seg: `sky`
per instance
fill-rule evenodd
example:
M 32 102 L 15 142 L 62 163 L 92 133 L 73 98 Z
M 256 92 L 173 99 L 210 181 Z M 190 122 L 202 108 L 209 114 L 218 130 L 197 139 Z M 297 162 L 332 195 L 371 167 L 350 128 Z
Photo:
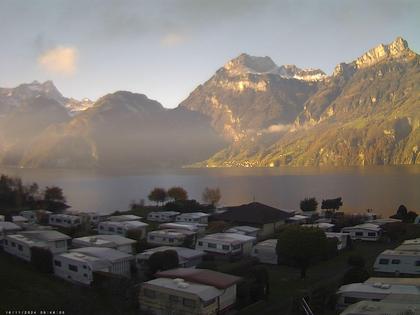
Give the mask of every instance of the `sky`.
M 398 36 L 405 38 L 413 51 L 420 52 L 420 0 L 289 0 L 166 0 L 0 0 L 0 87 L 13 87 L 25 82 L 52 80 L 63 95 L 80 99 L 86 97 L 94 100 L 108 93 L 123 90 L 146 94 L 150 98 L 158 100 L 166 107 L 175 107 L 199 85 L 209 79 L 217 69 L 242 52 L 258 56 L 269 56 L 278 64 L 295 64 L 300 67 L 320 68 L 329 75 L 338 63 L 351 61 L 378 44 L 391 42 Z

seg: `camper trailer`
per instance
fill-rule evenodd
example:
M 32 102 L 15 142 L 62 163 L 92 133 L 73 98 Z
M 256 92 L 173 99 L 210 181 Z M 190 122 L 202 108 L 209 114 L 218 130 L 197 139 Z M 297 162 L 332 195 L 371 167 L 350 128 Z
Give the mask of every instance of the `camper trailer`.
M 147 219 L 148 221 L 161 222 L 174 222 L 176 217 L 181 213 L 174 211 L 153 211 L 148 214 Z
M 177 222 L 187 222 L 196 223 L 207 224 L 208 222 L 208 220 L 209 214 L 201 212 L 194 212 L 190 213 L 184 213 L 177 216 L 176 219 Z
M 420 299 L 420 288 L 414 285 L 389 284 L 385 283 L 378 282 L 373 284 L 369 283 L 354 283 L 346 285 L 341 286 L 337 292 L 337 309 L 343 309 L 352 304 L 356 303 L 360 301 L 379 301 L 384 299 L 392 295 L 400 295 L 411 296 Z
M 341 230 L 342 233 L 348 233 L 350 236 L 352 240 L 376 241 L 380 239 L 382 230 L 378 225 L 367 223 L 363 224 L 362 224 L 350 227 L 346 227 Z
M 420 252 L 412 251 L 386 250 L 376 257 L 374 265 L 374 271 L 379 273 L 394 274 L 398 275 L 402 274 L 413 275 L 420 275 Z
M 240 234 L 232 233 L 216 233 L 207 235 L 197 241 L 196 249 L 205 251 L 210 254 L 225 256 L 235 256 L 250 255 L 252 248 L 256 241 L 255 237 L 248 236 Z
M 158 230 L 152 231 L 147 234 L 147 243 L 151 245 L 158 246 L 182 246 L 188 244 L 191 246 L 194 246 L 196 237 L 196 233 L 192 231 L 187 230 L 175 229 L 166 229 L 162 230 Z
M 251 256 L 256 257 L 261 263 L 278 265 L 278 256 L 276 250 L 277 243 L 277 239 L 269 239 L 264 241 L 263 241 L 256 244 L 253 248 L 251 254 Z

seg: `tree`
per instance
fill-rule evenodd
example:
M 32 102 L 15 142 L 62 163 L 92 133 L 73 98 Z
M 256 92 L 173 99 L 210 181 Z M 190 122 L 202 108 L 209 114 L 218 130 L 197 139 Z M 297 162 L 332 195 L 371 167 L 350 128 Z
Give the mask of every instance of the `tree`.
M 318 204 L 318 203 L 315 197 L 311 197 L 313 198 L 306 198 L 300 202 L 300 209 L 305 212 L 313 212 L 317 210 Z
M 366 263 L 366 262 L 364 257 L 359 255 L 352 255 L 348 257 L 347 262 L 348 265 L 354 268 L 361 268 L 365 267 Z
M 417 217 L 417 213 L 413 211 L 409 211 L 404 205 L 400 205 L 397 210 L 396 214 L 390 217 L 392 218 L 401 220 L 406 223 L 413 223 L 416 217 Z
M 188 194 L 186 190 L 184 188 L 180 187 L 173 187 L 169 189 L 167 193 L 169 198 L 170 198 L 176 201 L 185 200 L 189 199 L 188 198 Z
M 283 232 L 279 236 L 276 248 L 276 251 L 279 257 L 300 268 L 302 280 L 306 277 L 306 272 L 310 265 L 317 261 L 324 255 L 327 245 L 327 239 L 325 234 L 322 230 L 315 228 L 307 228 L 299 226 L 290 226 L 285 228 Z
M 158 271 L 167 270 L 177 268 L 179 265 L 179 260 L 177 252 L 173 250 L 164 250 L 166 251 L 161 251 L 153 253 L 149 258 L 148 261 L 149 268 L 151 273 L 153 274 L 157 272 Z
M 206 203 L 210 204 L 213 206 L 217 205 L 221 198 L 221 193 L 219 188 L 214 188 L 214 189 L 207 187 L 206 187 L 202 195 L 202 200 Z
M 167 193 L 165 189 L 161 188 L 154 188 L 150 193 L 147 198 L 151 201 L 156 202 L 157 205 L 159 205 L 159 203 L 163 203 L 167 198 Z
M 341 206 L 343 205 L 342 199 L 343 198 L 339 197 L 334 199 L 329 199 L 323 200 L 321 205 L 321 209 L 325 210 L 329 210 L 329 211 L 333 210 L 334 211 L 338 211 Z
M 369 278 L 369 273 L 366 269 L 365 266 L 366 262 L 364 258 L 362 256 L 358 255 L 352 255 L 348 258 L 347 262 L 348 264 L 351 268 L 347 271 L 343 277 L 342 282 L 342 284 L 356 283 L 363 282 Z
M 56 186 L 49 187 L 47 186 L 44 191 L 44 200 L 48 202 L 54 202 L 65 203 L 66 201 L 66 199 L 61 188 Z

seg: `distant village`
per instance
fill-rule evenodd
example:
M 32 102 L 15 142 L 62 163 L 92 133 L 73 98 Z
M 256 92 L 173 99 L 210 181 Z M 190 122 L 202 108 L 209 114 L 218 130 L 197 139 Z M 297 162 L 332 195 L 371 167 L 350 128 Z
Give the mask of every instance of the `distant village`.
M 124 292 L 124 303 L 129 299 L 129 307 L 122 313 L 143 314 L 255 314 L 261 312 L 269 314 L 335 314 L 347 315 L 384 314 L 420 314 L 420 216 L 401 205 L 392 218 L 382 218 L 371 210 L 356 215 L 339 211 L 344 202 L 340 197 L 323 201 L 319 210 L 316 198 L 307 198 L 301 201 L 299 209 L 283 210 L 258 202 L 220 208 L 221 192 L 216 188 L 207 188 L 203 193 L 203 203 L 188 199 L 188 194 L 181 186 L 167 190 L 156 187 L 148 197 L 156 205 L 147 205 L 144 201 L 132 204 L 129 211 L 110 214 L 54 209 L 49 202 L 49 209 L 0 209 L 0 261 L 7 261 L 16 268 L 39 273 L 55 282 L 67 282 L 90 291 L 98 287 Z M 0 180 L 0 199 L 3 191 Z M 53 205 L 59 204 L 60 196 Z M 35 202 L 38 207 L 43 203 Z

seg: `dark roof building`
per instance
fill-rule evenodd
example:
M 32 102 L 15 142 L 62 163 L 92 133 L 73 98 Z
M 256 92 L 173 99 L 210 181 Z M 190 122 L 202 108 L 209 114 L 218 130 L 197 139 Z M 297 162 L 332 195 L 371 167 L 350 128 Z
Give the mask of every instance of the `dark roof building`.
M 265 238 L 272 234 L 279 229 L 279 226 L 285 223 L 285 220 L 293 216 L 292 212 L 275 208 L 258 202 L 252 202 L 252 203 L 240 205 L 241 206 L 228 207 L 226 211 L 216 216 L 216 219 L 228 222 L 234 224 L 257 226 L 261 229 L 258 236 L 260 238 Z
M 217 216 L 217 218 L 224 221 L 245 223 L 250 224 L 263 224 L 272 223 L 285 220 L 288 218 L 294 216 L 291 212 L 283 210 L 278 209 L 267 205 L 262 204 L 258 202 L 252 202 L 252 203 L 240 205 L 241 206 L 228 207 L 227 211 Z

